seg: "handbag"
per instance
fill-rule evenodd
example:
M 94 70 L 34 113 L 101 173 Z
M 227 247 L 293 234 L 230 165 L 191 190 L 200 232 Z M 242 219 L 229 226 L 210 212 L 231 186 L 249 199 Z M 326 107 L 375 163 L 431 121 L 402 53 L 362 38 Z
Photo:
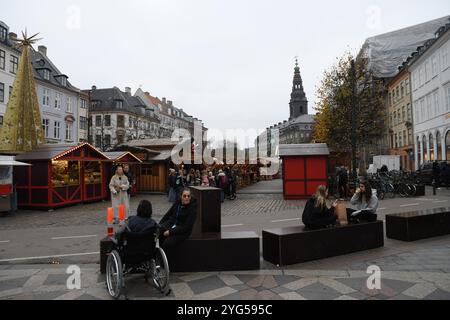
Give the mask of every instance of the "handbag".
M 341 225 L 346 225 L 348 224 L 347 211 L 347 205 L 345 201 L 341 200 L 339 200 L 335 209 L 336 214 Z

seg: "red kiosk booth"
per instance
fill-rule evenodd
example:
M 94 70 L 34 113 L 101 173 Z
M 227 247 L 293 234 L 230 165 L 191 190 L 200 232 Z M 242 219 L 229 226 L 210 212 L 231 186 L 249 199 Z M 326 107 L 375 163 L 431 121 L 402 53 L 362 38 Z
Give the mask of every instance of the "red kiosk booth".
M 285 200 L 308 199 L 315 193 L 318 186 L 328 184 L 327 173 L 328 164 L 329 150 L 326 144 L 301 144 L 297 145 L 280 145 L 279 152 L 283 162 L 283 192 Z
M 51 209 L 79 203 L 104 200 L 106 196 L 106 169 L 105 162 L 110 159 L 88 143 L 80 144 L 46 144 L 32 151 L 18 155 L 15 159 L 31 164 L 31 167 L 18 167 L 14 169 L 14 178 L 17 184 L 18 204 L 19 208 L 46 209 Z

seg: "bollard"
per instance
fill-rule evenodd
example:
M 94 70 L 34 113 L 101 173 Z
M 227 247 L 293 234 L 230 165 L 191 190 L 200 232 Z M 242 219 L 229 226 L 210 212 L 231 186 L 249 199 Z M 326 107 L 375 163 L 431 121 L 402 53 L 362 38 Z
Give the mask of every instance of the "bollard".
M 119 205 L 118 210 L 119 208 L 119 225 L 122 226 L 123 226 L 125 219 L 125 207 L 122 203 L 122 205 Z
M 112 237 L 114 234 L 113 222 L 114 220 L 114 209 L 112 208 L 108 208 L 107 219 L 107 225 L 108 225 L 107 229 L 107 233 L 108 237 Z
M 436 196 L 436 181 L 434 178 L 432 182 L 433 190 L 433 196 Z

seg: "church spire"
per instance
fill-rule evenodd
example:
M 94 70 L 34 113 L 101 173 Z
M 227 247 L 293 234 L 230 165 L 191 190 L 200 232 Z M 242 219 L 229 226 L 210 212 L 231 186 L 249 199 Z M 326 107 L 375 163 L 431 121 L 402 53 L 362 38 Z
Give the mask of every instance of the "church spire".
M 293 82 L 293 86 L 291 95 L 290 108 L 290 119 L 294 119 L 302 115 L 308 114 L 308 103 L 305 92 L 304 93 L 303 83 L 300 72 L 298 61 L 298 57 L 295 57 L 295 65 Z

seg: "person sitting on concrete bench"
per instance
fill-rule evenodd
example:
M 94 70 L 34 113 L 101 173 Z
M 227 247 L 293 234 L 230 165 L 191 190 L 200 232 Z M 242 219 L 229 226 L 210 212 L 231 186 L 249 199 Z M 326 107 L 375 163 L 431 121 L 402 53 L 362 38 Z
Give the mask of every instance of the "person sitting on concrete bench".
M 120 236 L 127 230 L 134 233 L 148 233 L 157 231 L 158 225 L 155 220 L 152 219 L 152 206 L 151 202 L 146 200 L 142 200 L 139 205 L 137 209 L 137 215 L 129 217 L 125 222 L 125 223 L 116 233 L 116 239 L 120 239 Z
M 331 209 L 328 208 L 326 203 L 328 195 L 328 191 L 326 186 L 318 186 L 315 196 L 308 200 L 305 207 L 302 218 L 304 224 L 306 228 L 314 230 L 326 228 L 328 226 L 334 226 L 337 221 L 337 216 L 335 213 L 336 202 L 332 205 Z
M 369 182 L 362 182 L 359 186 L 352 198 L 350 203 L 358 208 L 356 210 L 348 208 L 347 211 L 348 220 L 350 223 L 367 222 L 375 222 L 377 219 L 377 211 L 379 203 L 375 190 L 372 190 L 371 186 Z
M 160 245 L 166 253 L 168 252 L 189 238 L 192 232 L 197 216 L 196 201 L 192 199 L 190 188 L 186 188 L 181 191 L 180 199 L 172 206 L 164 217 L 160 221 L 161 230 L 160 239 Z

